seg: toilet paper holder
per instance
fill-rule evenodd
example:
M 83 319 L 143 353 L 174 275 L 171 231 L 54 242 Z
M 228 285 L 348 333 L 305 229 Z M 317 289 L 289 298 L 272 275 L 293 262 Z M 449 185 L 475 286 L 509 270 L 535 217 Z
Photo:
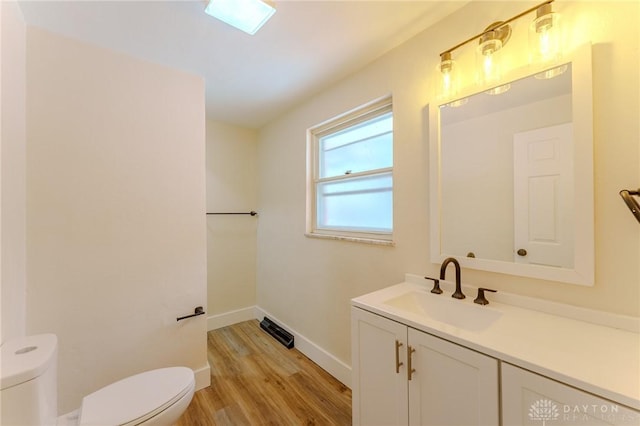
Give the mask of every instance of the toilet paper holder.
M 205 312 L 202 306 L 197 306 L 199 307 L 196 307 L 193 314 L 180 317 L 179 316 L 176 320 L 178 321 L 189 318 L 205 314 Z

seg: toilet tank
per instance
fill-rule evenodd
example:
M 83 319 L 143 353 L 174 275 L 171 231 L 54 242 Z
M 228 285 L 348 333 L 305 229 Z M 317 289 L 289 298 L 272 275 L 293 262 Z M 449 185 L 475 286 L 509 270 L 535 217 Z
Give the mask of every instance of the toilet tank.
M 55 425 L 57 420 L 57 337 L 53 334 L 42 334 L 13 339 L 6 342 L 0 347 L 0 367 L 1 387 L 0 391 L 1 405 L 1 425 Z

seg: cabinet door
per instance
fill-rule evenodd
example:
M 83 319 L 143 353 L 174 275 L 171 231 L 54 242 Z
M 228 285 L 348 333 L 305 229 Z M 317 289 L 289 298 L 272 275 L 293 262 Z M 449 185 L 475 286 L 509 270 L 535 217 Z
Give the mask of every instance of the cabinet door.
M 431 335 L 409 328 L 409 350 L 416 350 L 411 355 L 411 368 L 415 369 L 409 382 L 409 425 L 431 425 L 446 426 L 479 425 L 486 426 L 499 424 L 499 391 L 498 360 Z
M 406 425 L 408 421 L 408 405 L 406 371 L 406 348 L 407 330 L 406 326 L 352 306 L 352 396 L 353 424 L 370 426 L 377 425 Z
M 640 413 L 631 409 L 600 398 L 569 386 L 503 362 L 501 366 L 502 386 L 502 414 L 504 426 L 546 425 L 560 426 L 565 425 L 640 425 Z

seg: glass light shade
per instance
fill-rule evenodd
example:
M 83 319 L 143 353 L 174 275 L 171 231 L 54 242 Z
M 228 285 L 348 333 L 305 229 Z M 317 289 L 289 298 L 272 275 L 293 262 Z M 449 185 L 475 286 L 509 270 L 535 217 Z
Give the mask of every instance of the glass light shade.
M 470 98 L 466 97 L 464 98 L 458 99 L 447 104 L 445 105 L 452 108 L 456 108 L 464 105 L 468 103 L 469 99 Z
M 531 63 L 549 64 L 553 64 L 561 60 L 562 54 L 561 27 L 559 14 L 551 11 L 551 5 L 547 4 L 539 8 L 537 12 L 537 18 L 529 25 L 529 42 Z
M 440 90 L 439 97 L 442 100 L 450 99 L 458 93 L 459 87 L 459 76 L 458 67 L 455 61 L 451 60 L 451 54 L 444 54 L 437 68 L 439 79 L 439 86 Z
M 493 38 L 490 31 L 481 41 L 476 52 L 476 66 L 479 73 L 479 82 L 483 85 L 487 85 L 499 82 L 501 75 L 500 55 L 503 43 L 499 38 Z
M 533 76 L 537 79 L 548 79 L 556 77 L 562 74 L 567 71 L 568 67 L 567 63 L 562 65 L 558 66 L 544 71 L 536 74 Z
M 510 90 L 511 88 L 511 84 L 503 84 L 505 85 L 497 86 L 486 91 L 485 93 L 492 95 L 498 95 L 506 92 Z

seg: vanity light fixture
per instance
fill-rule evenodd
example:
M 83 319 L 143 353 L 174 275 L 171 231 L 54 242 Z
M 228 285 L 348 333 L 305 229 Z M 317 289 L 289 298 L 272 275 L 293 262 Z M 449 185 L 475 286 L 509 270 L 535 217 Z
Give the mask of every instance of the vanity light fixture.
M 504 21 L 497 21 L 488 26 L 483 32 L 473 36 L 440 54 L 441 61 L 438 67 L 441 74 L 441 89 L 442 97 L 450 97 L 455 94 L 458 82 L 454 80 L 455 63 L 452 59 L 453 51 L 473 41 L 478 40 L 478 46 L 476 50 L 476 60 L 480 78 L 479 79 L 483 85 L 489 85 L 499 81 L 501 76 L 500 61 L 501 50 L 509 40 L 512 30 L 509 23 L 536 10 L 536 19 L 530 24 L 530 36 L 531 62 L 552 64 L 561 57 L 561 43 L 560 39 L 559 14 L 552 11 L 551 3 L 555 0 L 547 0 Z M 551 78 L 562 73 L 562 66 L 540 74 L 540 78 Z M 510 89 L 509 85 L 502 85 L 486 91 L 490 94 L 500 94 Z
M 275 7 L 269 0 L 210 0 L 205 10 L 206 13 L 224 22 L 253 36 L 271 17 L 275 12 Z

